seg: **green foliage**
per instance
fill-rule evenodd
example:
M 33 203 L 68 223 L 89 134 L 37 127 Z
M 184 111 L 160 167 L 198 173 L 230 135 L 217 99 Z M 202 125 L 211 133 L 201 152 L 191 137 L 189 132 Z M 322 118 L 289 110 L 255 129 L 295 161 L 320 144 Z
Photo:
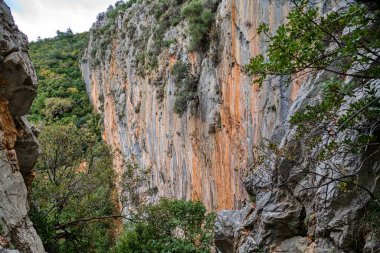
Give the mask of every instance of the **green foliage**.
M 178 60 L 173 66 L 172 73 L 174 80 L 177 84 L 179 83 L 189 75 L 189 65 L 180 60 Z
M 172 71 L 173 78 L 176 85 L 174 105 L 173 108 L 174 112 L 180 116 L 187 110 L 188 103 L 196 98 L 196 92 L 198 80 L 190 73 L 190 66 L 182 61 L 178 60 L 174 65 Z
M 126 2 L 122 1 L 118 1 L 115 3 L 115 7 L 111 5 L 108 8 L 106 13 L 107 21 L 105 25 L 101 27 L 91 31 L 96 39 L 91 52 L 91 60 L 92 58 L 91 67 L 97 67 L 101 65 L 102 60 L 105 60 L 107 51 L 112 43 L 112 42 L 116 35 L 116 20 L 118 16 L 122 14 L 135 3 L 138 1 L 136 0 L 130 0 Z M 129 30 L 129 36 L 132 37 L 134 32 L 133 30 Z M 123 39 L 126 35 L 124 31 L 121 35 Z M 100 52 L 98 56 L 95 54 L 99 51 Z
M 126 3 L 122 1 L 119 1 L 115 3 L 115 7 L 110 6 L 108 9 L 106 14 L 109 19 L 114 20 L 115 20 L 118 14 L 124 12 L 128 7 L 127 3 Z
M 316 7 L 310 7 L 309 0 L 296 1 L 295 8 L 287 15 L 288 22 L 278 28 L 275 35 L 271 36 L 269 26 L 265 24 L 261 24 L 258 29 L 258 33 L 267 36 L 270 40 L 266 56 L 260 55 L 254 57 L 246 68 L 247 73 L 256 77 L 256 83 L 261 84 L 270 75 L 291 75 L 305 70 L 310 71 L 324 70 L 341 75 L 369 79 L 377 78 L 380 74 L 380 67 L 377 63 L 378 54 L 373 49 L 380 47 L 379 31 L 374 26 L 380 17 L 379 11 L 371 11 L 367 6 L 356 3 L 352 3 L 338 11 L 331 11 L 325 16 L 320 16 L 320 10 Z M 346 72 L 353 67 L 358 73 L 353 75 Z M 372 65 L 371 68 L 365 68 L 367 64 Z
M 380 11 L 372 10 L 366 5 L 351 3 L 337 11 L 332 11 L 321 17 L 319 9 L 305 0 L 300 1 L 294 1 L 295 7 L 289 14 L 287 23 L 279 27 L 274 36 L 270 36 L 268 24 L 261 24 L 257 33 L 266 35 L 269 39 L 269 46 L 265 56 L 261 55 L 254 57 L 246 68 L 247 72 L 256 78 L 255 82 L 261 85 L 269 75 L 298 75 L 314 73 L 321 70 L 335 74 L 337 77 L 320 82 L 323 100 L 312 106 L 307 106 L 304 110 L 293 115 L 290 122 L 298 126 L 298 137 L 306 139 L 310 150 L 317 149 L 316 157 L 319 162 L 327 159 L 338 152 L 349 153 L 358 153 L 371 143 L 376 143 L 378 137 L 375 130 L 380 116 L 380 103 L 376 94 L 376 90 L 371 81 L 380 77 L 379 56 L 375 49 L 380 47 L 380 37 L 376 26 L 380 21 Z M 337 138 L 338 134 L 345 130 L 355 131 L 358 137 L 342 140 Z M 342 79 L 346 77 L 352 77 L 351 81 L 347 82 Z M 345 104 L 349 104 L 343 112 L 341 108 Z
M 36 70 L 39 81 L 38 93 L 30 111 L 29 119 L 34 122 L 41 121 L 51 123 L 55 122 L 60 123 L 66 123 L 71 122 L 78 126 L 87 125 L 94 129 L 97 129 L 97 117 L 92 115 L 92 109 L 85 91 L 85 85 L 81 77 L 81 73 L 78 64 L 83 51 L 87 43 L 88 37 L 87 33 L 73 35 L 71 31 L 66 33 L 59 32 L 59 35 L 50 39 L 46 39 L 31 43 L 29 52 L 32 61 Z
M 35 123 L 41 126 L 42 131 L 39 137 L 39 141 L 41 145 L 41 153 L 36 166 L 37 175 L 30 193 L 30 216 L 35 228 L 43 241 L 46 250 L 50 252 L 107 252 L 112 242 L 113 223 L 111 219 L 89 220 L 82 220 L 87 218 L 110 216 L 114 211 L 114 205 L 112 199 L 114 189 L 113 182 L 112 158 L 109 150 L 101 141 L 98 124 L 99 116 L 93 114 L 81 75 L 78 64 L 88 39 L 87 33 L 74 34 L 69 30 L 65 33 L 59 31 L 55 38 L 41 40 L 31 43 L 29 52 L 35 67 L 39 81 L 39 92 L 33 105 L 29 118 Z
M 168 40 L 164 40 L 163 43 L 164 47 L 170 47 L 170 45 L 175 44 L 176 44 L 176 40 L 175 39 L 172 39 Z
M 43 110 L 44 116 L 48 119 L 55 119 L 53 118 L 59 117 L 65 113 L 71 111 L 71 110 L 73 106 L 73 102 L 71 98 L 59 98 L 53 97 L 51 98 L 46 98 L 45 101 L 45 109 Z
M 305 75 L 311 79 L 318 73 L 329 73 L 333 78 L 317 80 L 314 84 L 316 89 L 321 91 L 321 100 L 312 105 L 307 106 L 292 116 L 290 123 L 297 125 L 297 140 L 292 148 L 290 144 L 283 150 L 270 143 L 261 147 L 262 152 L 255 152 L 257 164 L 261 166 L 266 163 L 268 167 L 277 169 L 278 164 L 284 160 L 293 164 L 299 163 L 300 152 L 302 152 L 302 158 L 309 168 L 319 166 L 325 170 L 319 174 L 315 172 L 309 172 L 319 176 L 333 175 L 325 185 L 334 182 L 341 195 L 362 191 L 370 196 L 371 200 L 364 214 L 366 224 L 374 231 L 375 217 L 379 217 L 379 204 L 372 189 L 360 184 L 360 178 L 358 172 L 348 171 L 343 164 L 338 164 L 334 157 L 353 157 L 358 161 L 364 160 L 368 169 L 373 165 L 367 161 L 378 157 L 380 134 L 380 101 L 376 82 L 380 77 L 379 53 L 380 43 L 379 29 L 380 19 L 380 10 L 376 8 L 370 8 L 371 4 L 360 4 L 359 1 L 346 2 L 344 6 L 328 12 L 322 16 L 320 11 L 311 1 L 303 0 L 293 1 L 295 6 L 289 14 L 287 23 L 280 26 L 273 36 L 267 23 L 259 26 L 258 33 L 270 38 L 266 54 L 254 57 L 246 67 L 246 71 L 255 78 L 255 82 L 260 85 L 270 77 L 281 76 L 287 76 L 290 82 L 295 78 Z M 273 154 L 274 159 L 267 159 L 268 154 Z M 366 171 L 370 175 L 374 175 L 375 171 Z M 304 171 L 308 170 L 297 164 Z M 296 146 L 303 143 L 302 148 Z
M 195 202 L 179 200 L 174 200 L 162 199 L 157 205 L 148 205 L 143 208 L 142 213 L 139 217 L 135 217 L 131 223 L 127 224 L 121 236 L 119 237 L 113 252 L 117 253 L 132 252 L 146 252 L 191 253 L 206 253 L 211 252 L 211 248 L 213 237 L 213 226 L 215 218 L 215 214 L 206 214 L 206 210 L 203 204 L 199 202 Z
M 34 181 L 31 193 L 31 209 L 30 216 L 38 233 L 42 239 L 46 250 L 50 252 L 105 252 L 113 240 L 110 233 L 112 227 L 111 220 L 84 222 L 77 221 L 85 218 L 112 215 L 113 211 L 112 195 L 113 185 L 112 157 L 108 149 L 105 145 L 98 142 L 97 136 L 85 128 L 78 129 L 75 125 L 62 126 L 57 124 L 43 127 L 39 139 L 42 148 L 40 157 L 36 166 L 38 174 Z
M 189 24 L 188 30 L 190 37 L 189 51 L 201 51 L 207 48 L 209 41 L 208 34 L 211 28 L 213 21 L 213 14 L 211 9 L 207 8 L 203 0 L 192 0 L 182 7 L 181 13 L 183 17 L 187 20 Z
M 184 89 L 182 89 L 175 94 L 175 98 L 174 102 L 173 111 L 180 116 L 185 112 L 186 112 L 188 104 L 191 101 L 195 98 L 195 93 L 191 91 Z

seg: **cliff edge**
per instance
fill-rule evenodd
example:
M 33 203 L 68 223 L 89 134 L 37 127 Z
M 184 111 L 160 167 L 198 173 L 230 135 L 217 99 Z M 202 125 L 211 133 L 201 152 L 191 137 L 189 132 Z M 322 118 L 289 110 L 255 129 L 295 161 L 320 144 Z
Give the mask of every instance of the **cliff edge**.
M 27 187 L 31 186 L 33 178 L 33 169 L 39 153 L 39 146 L 32 128 L 23 116 L 27 113 L 37 93 L 37 80 L 35 72 L 28 55 L 28 44 L 27 37 L 19 31 L 13 20 L 9 7 L 1 0 L 0 1 L 0 141 L 1 145 L 0 152 L 1 159 L 0 164 L 0 252 L 33 252 L 38 253 L 45 252 L 42 243 L 28 217 Z
M 260 87 L 252 85 L 253 78 L 245 74 L 244 67 L 253 57 L 266 52 L 269 46 L 267 37 L 256 33 L 262 23 L 266 23 L 271 33 L 284 23 L 291 8 L 291 1 L 249 0 L 196 1 L 168 0 L 164 1 L 130 1 L 128 5 L 121 2 L 99 15 L 90 32 L 90 40 L 81 65 L 88 92 L 95 109 L 103 115 L 104 139 L 114 148 L 116 171 L 121 175 L 126 170 L 128 162 L 137 163 L 149 179 L 148 189 L 150 202 L 161 196 L 183 199 L 201 200 L 211 210 L 244 208 L 240 211 L 221 211 L 217 220 L 216 245 L 221 252 L 348 252 L 355 250 L 375 253 L 380 247 L 379 239 L 360 224 L 374 198 L 369 193 L 379 193 L 379 152 L 372 150 L 371 156 L 365 152 L 358 156 L 336 154 L 329 157 L 329 162 L 342 168 L 338 170 L 308 161 L 308 143 L 297 136 L 297 127 L 291 123 L 292 116 L 321 101 L 322 91 L 320 83 L 337 76 L 330 71 L 317 71 L 313 74 L 294 78 L 288 83 L 286 77 L 275 77 Z M 255 166 L 255 158 L 262 150 L 256 149 L 266 142 L 271 144 L 272 151 L 262 158 L 269 164 L 269 168 Z M 327 1 L 316 2 L 323 16 L 330 10 L 346 6 L 347 1 Z M 352 191 L 338 180 L 343 175 L 355 175 L 354 184 L 366 187 Z M 341 140 L 356 137 L 354 132 L 341 131 L 337 137 Z M 379 97 L 379 80 L 375 78 L 371 86 L 375 95 Z M 283 152 L 294 151 L 292 159 L 284 157 Z M 353 101 L 348 100 L 339 110 L 344 111 Z M 127 183 L 119 182 L 119 191 L 127 187 Z M 209 24 L 209 14 L 213 17 L 210 27 L 203 27 Z M 366 95 L 356 90 L 356 98 Z M 378 137 L 378 128 L 374 127 L 373 135 Z M 202 29 L 208 31 L 206 39 Z

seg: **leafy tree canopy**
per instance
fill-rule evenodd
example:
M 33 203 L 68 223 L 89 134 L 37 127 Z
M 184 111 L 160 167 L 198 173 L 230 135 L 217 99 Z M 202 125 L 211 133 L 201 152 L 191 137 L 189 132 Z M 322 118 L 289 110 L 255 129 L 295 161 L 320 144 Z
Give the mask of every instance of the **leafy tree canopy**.
M 288 15 L 287 22 L 279 27 L 276 31 L 272 32 L 267 24 L 261 24 L 257 32 L 268 39 L 267 51 L 253 58 L 245 68 L 248 74 L 253 76 L 255 83 L 260 86 L 264 84 L 271 85 L 271 79 L 280 76 L 287 78 L 289 83 L 302 76 L 306 79 L 314 80 L 312 84 L 315 89 L 321 91 L 321 99 L 313 105 L 309 105 L 296 113 L 291 117 L 290 122 L 297 126 L 298 133 L 297 140 L 304 144 L 303 157 L 309 162 L 308 167 L 320 165 L 325 171 L 313 175 L 327 177 L 330 183 L 336 183 L 341 194 L 346 194 L 364 191 L 372 200 L 368 205 L 365 216 L 372 231 L 378 231 L 373 222 L 374 214 L 378 216 L 380 212 L 380 193 L 377 189 L 371 190 L 360 183 L 358 172 L 348 170 L 342 165 L 331 159 L 335 156 L 356 158 L 364 166 L 371 170 L 371 162 L 379 160 L 380 119 L 379 79 L 380 75 L 380 7 L 376 1 L 341 1 L 345 3 L 324 13 L 318 7 L 318 1 L 298 0 L 293 0 L 293 8 Z M 299 163 L 299 149 L 288 146 L 286 150 L 281 150 L 271 142 L 265 147 L 260 147 L 264 152 L 260 155 L 256 152 L 258 164 L 267 163 L 268 151 L 301 167 L 305 171 L 309 171 Z M 277 166 L 270 162 L 270 167 Z M 318 189 L 319 185 L 310 187 Z
M 98 125 L 99 117 L 93 113 L 81 76 L 79 61 L 88 39 L 87 33 L 73 34 L 69 28 L 67 32 L 57 31 L 56 37 L 31 43 L 29 52 L 37 73 L 39 84 L 38 94 L 30 112 L 29 119 L 40 126 L 41 132 L 39 139 L 41 146 L 41 153 L 36 166 L 37 174 L 30 193 L 31 219 L 48 252 L 107 252 L 112 243 L 114 227 L 113 218 L 115 210 L 113 200 L 114 191 L 111 152 L 101 141 L 100 132 Z
M 131 223 L 127 224 L 123 233 L 119 238 L 113 251 L 116 253 L 139 252 L 147 252 L 151 253 L 155 252 L 182 253 L 210 253 L 213 237 L 213 226 L 215 217 L 214 213 L 206 214 L 206 210 L 203 204 L 199 202 L 195 202 L 179 200 L 162 199 L 157 205 L 147 205 L 143 207 L 140 214 L 133 218 Z

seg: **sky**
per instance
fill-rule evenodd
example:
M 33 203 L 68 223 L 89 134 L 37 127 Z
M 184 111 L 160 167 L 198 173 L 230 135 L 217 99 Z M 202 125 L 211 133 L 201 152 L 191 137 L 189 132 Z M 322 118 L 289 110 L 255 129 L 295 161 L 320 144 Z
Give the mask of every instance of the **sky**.
M 39 36 L 42 38 L 54 37 L 57 30 L 66 31 L 70 27 L 74 33 L 88 31 L 91 27 L 92 23 L 94 23 L 98 14 L 105 11 L 109 5 L 114 4 L 117 0 L 5 0 L 5 3 L 10 7 L 16 24 L 22 32 L 28 36 L 29 41 L 35 41 Z

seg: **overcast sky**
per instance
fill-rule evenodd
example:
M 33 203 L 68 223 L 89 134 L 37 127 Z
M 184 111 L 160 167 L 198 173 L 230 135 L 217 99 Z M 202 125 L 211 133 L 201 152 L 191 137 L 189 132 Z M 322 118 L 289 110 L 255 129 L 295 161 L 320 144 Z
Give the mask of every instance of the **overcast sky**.
M 117 0 L 5 0 L 6 4 L 10 7 L 17 26 L 23 32 L 28 36 L 29 41 L 36 40 L 39 35 L 42 38 L 52 37 L 56 35 L 56 30 L 66 31 L 69 26 L 74 33 L 88 31 L 92 24 L 95 20 L 98 13 L 105 11 L 110 4 L 114 4 Z

